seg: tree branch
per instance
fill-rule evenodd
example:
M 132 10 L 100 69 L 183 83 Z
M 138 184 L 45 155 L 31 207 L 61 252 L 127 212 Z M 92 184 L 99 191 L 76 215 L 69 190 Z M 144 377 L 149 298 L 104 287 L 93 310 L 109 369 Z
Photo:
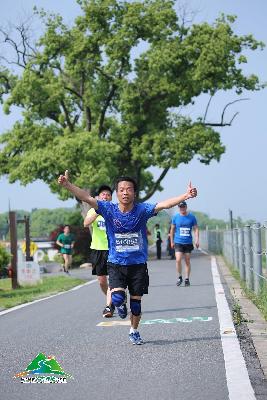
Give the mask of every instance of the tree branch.
M 30 53 L 36 53 L 36 51 L 30 46 L 27 35 L 27 27 L 24 26 L 24 24 L 20 24 L 22 25 L 15 27 L 16 30 L 19 34 L 22 42 L 18 45 L 15 40 L 11 38 L 7 32 L 6 32 L 1 28 L 0 27 L 0 32 L 4 37 L 4 42 L 9 44 L 15 51 L 16 55 L 16 61 L 10 61 L 6 59 L 6 58 L 2 56 L 1 58 L 5 60 L 8 64 L 14 64 L 19 66 L 25 69 L 29 58 L 34 57 L 32 56 L 34 55 Z M 22 49 L 18 48 L 21 44 Z
M 118 86 L 113 83 L 111 87 L 111 89 L 107 97 L 102 110 L 101 112 L 99 124 L 99 137 L 101 137 L 102 132 L 104 123 L 105 115 L 108 107 L 114 95 L 117 88 L 117 87 Z
M 86 124 L 86 128 L 89 133 L 91 130 L 91 112 L 90 108 L 86 106 L 85 108 Z
M 205 122 L 207 115 L 210 104 L 212 99 L 214 95 L 211 95 L 206 108 L 203 120 L 203 122 Z
M 147 201 L 156 191 L 161 182 L 168 172 L 170 168 L 171 167 L 166 167 L 162 172 L 158 179 L 157 180 L 154 184 L 151 190 L 141 199 L 139 200 L 142 202 Z
M 227 104 L 226 105 L 223 110 L 221 117 L 221 122 L 217 123 L 206 123 L 205 120 L 210 102 L 212 97 L 211 97 L 208 103 L 204 117 L 203 121 L 201 124 L 205 126 L 223 127 L 224 126 L 231 126 L 232 123 L 235 118 L 239 113 L 240 112 L 237 112 L 235 113 L 229 123 L 225 122 L 224 121 L 224 116 L 227 108 L 231 105 L 237 102 L 249 100 L 249 98 L 238 99 L 234 101 Z
M 63 108 L 66 119 L 67 124 L 71 132 L 73 132 L 74 128 L 69 116 L 69 113 L 65 104 L 63 100 L 61 100 L 61 103 L 60 101 L 62 108 Z

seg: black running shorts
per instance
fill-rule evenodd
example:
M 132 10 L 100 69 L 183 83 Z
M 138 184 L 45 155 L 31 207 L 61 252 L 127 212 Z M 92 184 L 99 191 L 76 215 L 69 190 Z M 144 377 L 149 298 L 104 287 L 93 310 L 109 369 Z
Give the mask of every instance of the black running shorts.
M 102 276 L 104 275 L 108 275 L 107 268 L 107 266 L 108 250 L 99 250 L 91 249 L 90 254 L 90 261 L 92 264 L 92 275 Z
M 148 293 L 149 281 L 149 277 L 148 273 L 147 264 L 125 265 L 121 265 L 110 263 L 108 264 L 109 285 L 110 289 L 119 288 L 128 288 L 130 295 L 135 296 L 141 296 Z
M 175 252 L 187 253 L 191 253 L 191 252 L 194 248 L 193 244 L 179 244 L 175 243 Z

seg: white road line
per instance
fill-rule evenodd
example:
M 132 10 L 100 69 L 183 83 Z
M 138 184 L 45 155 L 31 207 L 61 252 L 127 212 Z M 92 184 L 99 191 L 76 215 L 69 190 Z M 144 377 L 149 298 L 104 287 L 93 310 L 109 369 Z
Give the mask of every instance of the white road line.
M 211 254 L 207 252 L 201 248 L 199 248 L 199 251 L 202 251 L 200 252 L 206 255 L 210 255 Z
M 215 257 L 211 257 L 211 266 L 216 299 L 219 319 L 221 339 L 226 371 L 226 377 L 229 394 L 229 400 L 256 400 L 255 394 L 251 385 L 247 369 L 240 347 L 233 322 L 231 314 L 220 278 Z
M 60 292 L 56 294 L 46 297 L 26 303 L 16 306 L 0 312 L 0 316 L 25 307 L 36 303 L 50 299 L 54 297 L 62 295 L 67 293 L 73 291 L 77 290 L 83 287 L 94 283 L 97 282 L 97 279 L 94 279 L 94 280 L 87 282 L 81 285 L 79 285 L 68 290 L 69 291 Z

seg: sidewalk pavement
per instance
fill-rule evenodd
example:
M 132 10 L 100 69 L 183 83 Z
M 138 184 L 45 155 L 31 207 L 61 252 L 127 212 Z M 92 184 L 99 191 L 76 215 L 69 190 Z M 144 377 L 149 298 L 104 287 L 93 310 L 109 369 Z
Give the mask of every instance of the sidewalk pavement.
M 217 263 L 220 271 L 226 283 L 229 288 L 232 295 L 238 302 L 242 308 L 241 311 L 244 316 L 248 320 L 247 325 L 256 351 L 264 374 L 267 379 L 267 321 L 263 317 L 258 309 L 245 295 L 241 287 L 239 282 L 233 277 L 226 264 L 221 256 L 216 256 Z

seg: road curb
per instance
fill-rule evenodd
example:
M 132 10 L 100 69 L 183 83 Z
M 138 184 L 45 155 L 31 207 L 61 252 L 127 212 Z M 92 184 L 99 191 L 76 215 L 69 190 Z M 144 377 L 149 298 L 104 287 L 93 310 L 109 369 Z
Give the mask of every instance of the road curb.
M 242 308 L 242 312 L 248 320 L 247 324 L 255 349 L 257 353 L 260 364 L 265 377 L 267 378 L 267 347 L 266 343 L 267 339 L 267 323 L 254 303 L 246 297 L 241 287 L 239 282 L 233 277 L 228 267 L 221 256 L 216 256 L 216 260 L 220 271 L 233 297 L 238 300 L 239 303 Z

